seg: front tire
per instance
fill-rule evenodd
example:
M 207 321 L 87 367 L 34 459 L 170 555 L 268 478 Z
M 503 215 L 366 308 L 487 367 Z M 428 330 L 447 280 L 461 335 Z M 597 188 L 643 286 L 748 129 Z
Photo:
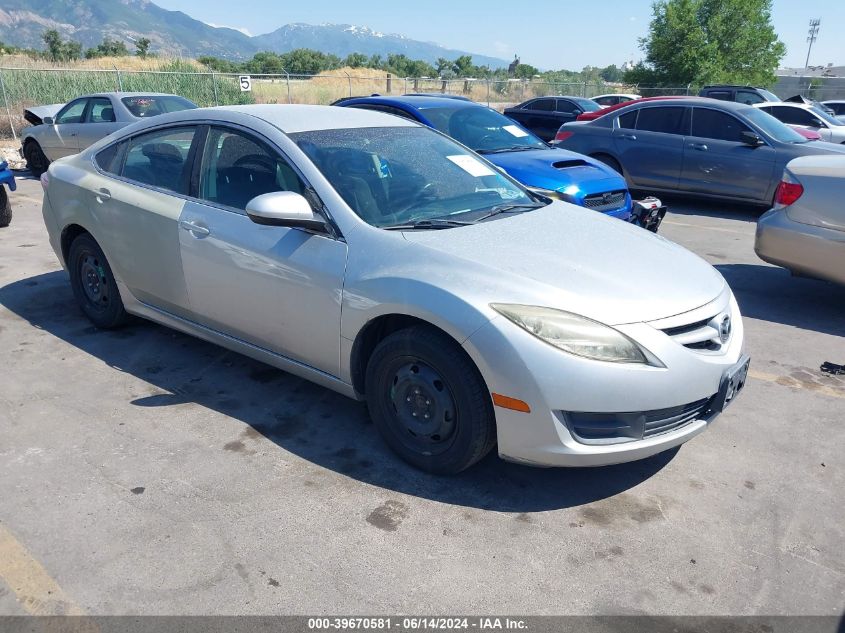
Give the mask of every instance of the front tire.
M 491 450 L 496 441 L 495 420 L 491 398 L 483 379 L 475 365 L 454 340 L 429 326 L 414 326 L 393 333 L 378 344 L 368 363 L 365 387 L 370 415 L 387 444 L 406 461 L 420 469 L 437 474 L 456 474 L 475 464 Z
M 26 159 L 27 167 L 37 179 L 44 173 L 46 172 L 50 164 L 49 160 L 44 153 L 37 141 L 32 140 L 28 140 L 24 147 L 24 158 Z
M 70 247 L 67 264 L 73 293 L 82 311 L 97 328 L 110 329 L 123 325 L 128 319 L 112 271 L 102 250 L 90 234 L 84 233 L 74 239 Z
M 11 222 L 12 218 L 12 210 L 10 201 L 7 193 L 4 187 L 0 184 L 0 228 L 8 226 Z

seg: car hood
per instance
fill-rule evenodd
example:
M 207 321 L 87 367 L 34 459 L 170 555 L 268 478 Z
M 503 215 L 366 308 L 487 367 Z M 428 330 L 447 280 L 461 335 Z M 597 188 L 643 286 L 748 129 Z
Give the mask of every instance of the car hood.
M 724 291 L 726 283 L 720 274 L 705 261 L 680 246 L 641 228 L 564 202 L 555 202 L 542 209 L 463 227 L 441 230 L 404 232 L 404 239 L 464 261 L 466 266 L 447 259 L 449 271 L 462 270 L 470 281 L 469 286 L 485 300 L 540 305 L 570 311 L 610 325 L 652 321 L 687 312 L 714 300 Z M 455 272 L 448 274 L 454 281 Z
M 834 154 L 845 154 L 845 145 L 824 141 L 810 141 L 806 143 L 788 145 L 793 149 L 796 156 L 801 155 Z
M 510 175 L 527 186 L 558 191 L 577 185 L 581 191 L 588 193 L 597 193 L 627 188 L 623 178 L 604 164 L 586 156 L 562 149 L 537 149 L 539 150 L 518 151 L 484 155 L 486 159 L 505 170 Z
M 65 104 L 51 104 L 53 105 L 34 106 L 24 109 L 24 116 L 25 120 L 33 125 L 40 125 L 45 117 L 49 116 L 53 117 L 63 108 Z

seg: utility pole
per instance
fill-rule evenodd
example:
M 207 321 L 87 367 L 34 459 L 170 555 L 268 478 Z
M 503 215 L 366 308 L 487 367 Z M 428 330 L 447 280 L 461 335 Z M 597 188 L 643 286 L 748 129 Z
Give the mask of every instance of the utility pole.
M 820 19 L 812 19 L 809 23 L 809 27 L 807 41 L 809 43 L 807 57 L 805 64 L 805 70 L 808 70 L 809 64 L 810 55 L 812 48 L 813 44 L 817 39 L 820 26 Z

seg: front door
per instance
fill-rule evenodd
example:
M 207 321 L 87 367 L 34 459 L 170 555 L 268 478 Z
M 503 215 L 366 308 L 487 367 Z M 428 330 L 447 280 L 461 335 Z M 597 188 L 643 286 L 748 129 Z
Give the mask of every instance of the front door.
M 313 234 L 299 229 L 257 225 L 244 213 L 247 202 L 258 195 L 283 190 L 304 193 L 304 182 L 281 154 L 261 138 L 235 128 L 211 127 L 200 164 L 198 199 L 187 204 L 180 219 L 181 257 L 194 320 L 210 328 L 337 376 L 339 372 L 341 295 L 347 256 L 347 244 L 330 236 Z
M 753 131 L 730 113 L 699 107 L 692 110 L 691 134 L 685 140 L 682 175 L 680 188 L 691 192 L 733 197 L 757 201 L 772 202 L 766 199 L 773 177 L 776 151 L 768 145 L 752 146 L 741 141 L 741 133 Z
M 69 103 L 56 115 L 51 131 L 42 137 L 42 148 L 48 158 L 52 160 L 79 153 L 78 137 L 80 129 L 83 124 L 88 98 L 81 98 Z

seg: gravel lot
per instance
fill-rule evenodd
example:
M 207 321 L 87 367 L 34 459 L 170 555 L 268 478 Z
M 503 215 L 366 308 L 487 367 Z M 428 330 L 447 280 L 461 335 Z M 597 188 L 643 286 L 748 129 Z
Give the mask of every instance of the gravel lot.
M 618 613 L 685 614 L 840 614 L 845 603 L 845 380 L 820 373 L 822 361 L 845 363 L 845 288 L 796 277 L 759 261 L 753 253 L 755 211 L 675 199 L 661 233 L 695 251 L 716 266 L 731 283 L 744 313 L 753 373 L 744 393 L 710 430 L 679 449 L 635 464 L 597 469 L 534 469 L 502 462 L 494 455 L 460 477 L 438 478 L 416 472 L 389 453 L 376 434 L 362 405 L 236 354 L 144 321 L 115 332 L 95 331 L 77 309 L 66 278 L 48 244 L 40 213 L 40 185 L 24 177 L 13 197 L 13 225 L 0 231 L 0 528 L 0 613 L 179 614 L 467 613 L 563 614 Z

